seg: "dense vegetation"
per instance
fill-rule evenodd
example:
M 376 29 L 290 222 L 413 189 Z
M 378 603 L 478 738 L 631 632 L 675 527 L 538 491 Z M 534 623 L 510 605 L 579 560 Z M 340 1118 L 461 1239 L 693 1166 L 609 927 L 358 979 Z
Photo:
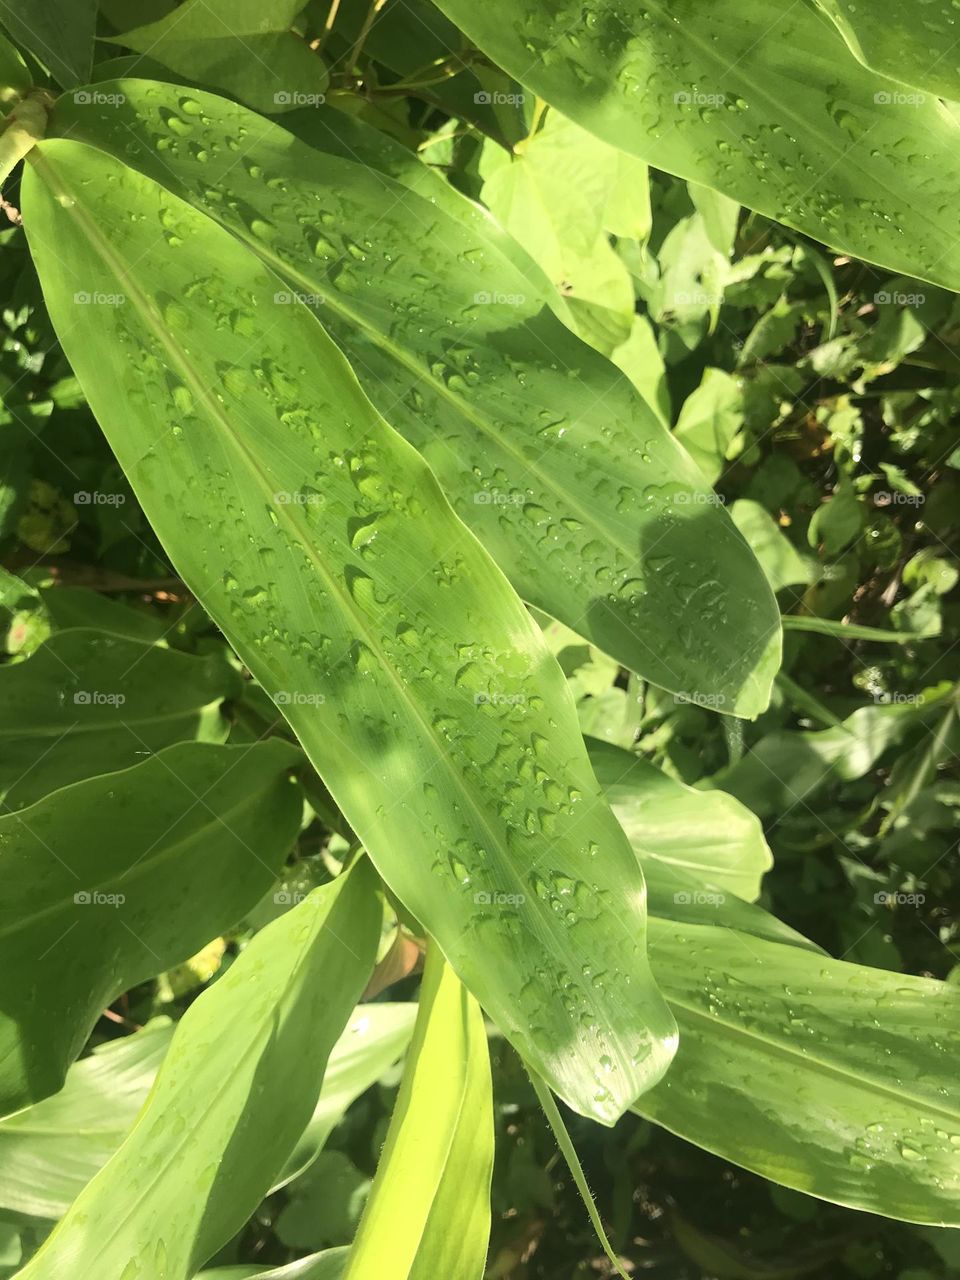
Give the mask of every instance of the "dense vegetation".
M 110 0 L 48 4 L 0 3 L 3 338 L 0 354 L 0 1277 L 156 1280 L 241 1276 L 522 1280 L 645 1274 L 677 1280 L 946 1280 L 960 1269 L 960 906 L 957 642 L 960 514 L 960 326 L 955 203 L 957 136 L 950 5 L 808 4 L 597 4 Z

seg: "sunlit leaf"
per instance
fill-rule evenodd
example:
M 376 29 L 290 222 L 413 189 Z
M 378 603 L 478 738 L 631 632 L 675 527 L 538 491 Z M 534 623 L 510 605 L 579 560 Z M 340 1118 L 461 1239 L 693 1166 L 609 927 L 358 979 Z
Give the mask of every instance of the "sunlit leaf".
M 381 913 L 370 866 L 363 861 L 348 874 L 317 891 L 257 935 L 225 976 L 199 997 L 182 1018 L 149 1098 L 123 1145 L 88 1186 L 23 1273 L 24 1280 L 60 1279 L 64 1274 L 153 1275 L 169 1280 L 186 1280 L 241 1227 L 270 1186 L 314 1108 L 328 1056 L 368 978 L 375 956 Z
M 904 95 L 897 80 L 887 80 L 857 63 L 838 30 L 811 4 L 782 5 L 778 0 L 716 0 L 707 7 L 698 0 L 645 0 L 642 9 L 625 16 L 618 0 L 595 0 L 586 21 L 581 1 L 497 0 L 480 5 L 471 0 L 438 0 L 438 5 L 486 54 L 557 108 L 604 140 L 672 174 L 710 186 L 843 252 L 955 289 L 960 287 L 960 250 L 955 234 L 954 203 L 960 123 L 933 95 Z M 932 38 L 910 14 L 909 64 L 916 67 Z M 883 37 L 890 74 L 899 75 L 901 40 L 892 30 Z M 937 58 L 933 78 L 955 80 L 947 59 Z
M 485 551 L 453 514 L 421 457 L 379 417 L 312 313 L 298 301 L 274 302 L 284 285 L 254 254 L 201 213 L 98 149 L 50 139 L 34 149 L 24 183 L 25 220 L 51 314 L 68 356 L 143 508 L 181 575 L 292 725 L 337 803 L 394 892 L 438 942 L 463 980 L 534 1067 L 574 1107 L 609 1123 L 664 1071 L 673 1050 L 672 1023 L 649 977 L 643 949 L 644 889 L 637 861 L 593 779 L 565 681 L 533 621 Z M 73 300 L 78 278 L 124 304 L 105 307 L 97 329 L 77 330 Z M 554 999 L 559 972 L 565 977 L 566 1002 Z
M 706 1149 L 782 1184 L 838 1203 L 912 1221 L 959 1226 L 960 1163 L 957 1153 L 960 1113 L 955 1087 L 955 1065 L 960 1046 L 960 990 L 954 985 L 853 965 L 722 929 L 651 921 L 653 967 L 681 1028 L 680 1050 L 666 1081 L 639 1101 L 635 1110 Z
M 478 233 L 474 219 L 457 220 L 355 163 L 310 150 L 246 111 L 212 96 L 138 81 L 119 81 L 123 104 L 83 111 L 64 100 L 55 120 L 59 130 L 111 151 L 222 222 L 286 279 L 274 289 L 269 324 L 284 324 L 281 312 L 299 299 L 309 302 L 354 364 L 369 396 L 433 467 L 459 514 L 476 532 L 523 598 L 573 627 L 624 664 L 672 691 L 723 695 L 723 710 L 751 717 L 764 708 L 779 657 L 779 622 L 765 578 L 725 513 L 712 502 L 699 472 L 621 374 L 562 327 L 530 280 Z M 243 164 L 231 147 L 244 130 Z M 161 125 L 172 114 L 186 134 Z M 364 230 L 376 219 L 375 241 Z
M 420 1010 L 401 1088 L 369 1198 L 344 1272 L 345 1280 L 361 1280 L 386 1273 L 398 1280 L 432 1280 L 439 1276 L 478 1280 L 483 1275 L 490 1229 L 490 1182 L 493 1159 L 493 1118 L 492 1087 L 485 1029 L 480 1009 L 436 951 L 429 953 L 420 996 Z

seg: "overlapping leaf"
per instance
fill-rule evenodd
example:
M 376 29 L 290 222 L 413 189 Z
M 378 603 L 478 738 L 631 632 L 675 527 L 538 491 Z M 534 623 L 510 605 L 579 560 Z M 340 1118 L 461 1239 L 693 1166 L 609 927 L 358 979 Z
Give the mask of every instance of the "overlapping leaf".
M 280 112 L 309 101 L 322 101 L 328 75 L 322 61 L 290 27 L 304 6 L 304 0 L 189 0 L 156 21 L 125 32 L 113 42 L 147 55 L 179 74 L 229 92 L 262 112 Z
M 0 903 L 0 967 L 5 975 L 0 1003 L 0 1115 L 7 1115 L 60 1089 L 68 1063 L 77 1057 L 100 1011 L 121 992 L 191 956 L 249 910 L 274 880 L 297 832 L 303 805 L 287 775 L 300 754 L 289 744 L 274 739 L 249 749 L 184 743 L 134 768 L 72 785 L 19 812 L 0 818 L 0 870 L 5 888 Z
M 344 1273 L 345 1280 L 360 1280 L 387 1274 L 399 1280 L 432 1280 L 440 1276 L 466 1280 L 480 1280 L 484 1271 L 490 1228 L 490 1186 L 494 1145 L 492 1083 L 484 1023 L 480 1009 L 435 950 L 428 957 L 421 992 L 419 1014 L 403 1080 L 372 1189 Z
M 956 1087 L 956 1062 L 960 1047 L 960 991 L 953 985 L 857 966 L 721 928 L 651 921 L 651 952 L 655 973 L 676 1015 L 681 1030 L 680 1049 L 666 1080 L 637 1103 L 636 1110 L 693 1142 L 781 1184 L 839 1203 L 915 1222 L 960 1226 L 960 1107 Z
M 167 1019 L 157 1021 L 135 1034 L 100 1046 L 94 1053 L 69 1068 L 63 1088 L 56 1094 L 0 1122 L 0 1206 L 40 1218 L 57 1219 L 66 1212 L 77 1195 L 118 1148 L 137 1115 L 168 1048 L 175 1028 Z
M 777 0 L 669 0 L 647 0 L 635 8 L 616 0 L 593 0 L 585 9 L 580 0 L 494 0 L 479 6 L 472 0 L 437 0 L 439 8 L 497 63 L 585 128 L 661 169 L 710 186 L 837 249 L 907 274 L 960 289 L 960 250 L 955 233 L 954 195 L 960 172 L 960 122 L 932 95 L 903 95 L 900 83 L 867 70 L 854 58 L 839 32 L 812 4 L 783 5 Z M 914 33 L 908 44 L 915 63 L 934 34 L 908 17 Z M 898 59 L 902 43 L 891 32 L 883 67 Z M 949 61 L 937 62 L 952 83 Z
M 148 1093 L 172 1038 L 174 1026 L 162 1019 L 138 1033 L 104 1045 L 68 1070 L 64 1088 L 57 1094 L 0 1122 L 0 1205 L 28 1215 L 56 1219 L 63 1215 L 86 1185 L 121 1145 Z M 353 1100 L 378 1079 L 403 1052 L 412 1032 L 416 1005 L 402 1003 L 359 1005 L 330 1053 L 315 1111 L 276 1181 L 277 1187 L 300 1175 L 318 1155 L 329 1134 Z
M 779 621 L 770 590 L 749 550 L 689 459 L 621 373 L 562 327 L 533 286 L 466 218 L 460 222 L 359 164 L 313 151 L 243 109 L 207 94 L 126 79 L 114 85 L 124 101 L 114 108 L 60 103 L 53 127 L 118 155 L 218 220 L 286 278 L 275 290 L 275 322 L 296 297 L 309 302 L 349 357 L 372 400 L 432 465 L 461 517 L 475 530 L 523 598 L 566 623 L 631 668 L 672 691 L 721 696 L 721 710 L 751 716 L 764 708 L 779 657 Z
M 192 738 L 216 742 L 225 739 L 229 726 L 218 705 L 239 688 L 239 679 L 220 654 L 198 657 L 80 627 L 52 635 L 27 661 L 0 669 L 0 742 L 4 747 L 0 772 L 0 796 L 5 810 L 19 809 L 72 782 L 135 765 L 157 750 Z
M 919 4 L 906 0 L 814 0 L 820 9 L 833 21 L 852 53 L 864 66 L 892 79 L 954 102 L 960 100 L 960 61 L 955 55 L 957 10 L 950 0 L 936 0 Z M 889 97 L 902 96 L 903 91 L 888 86 Z
M 271 1184 L 314 1108 L 328 1055 L 366 983 L 375 958 L 381 914 L 371 867 L 364 861 L 331 885 L 320 889 L 258 934 L 224 977 L 197 999 L 181 1020 L 148 1101 L 123 1145 L 80 1197 L 21 1275 L 27 1280 L 58 1279 L 64 1275 L 157 1276 L 169 1280 L 186 1280 L 243 1225 Z
M 48 0 L 40 5 L 28 0 L 1 0 L 0 5 L 0 22 L 17 42 L 34 54 L 40 63 L 47 67 L 56 82 L 66 88 L 87 80 L 92 67 L 96 18 L 96 0 Z
M 283 283 L 229 233 L 151 180 L 88 145 L 51 139 L 36 147 L 24 180 L 25 221 L 53 320 L 77 375 L 149 518 L 182 576 L 286 715 L 338 804 L 393 890 L 438 941 L 454 967 L 510 1038 L 570 1104 L 609 1123 L 663 1072 L 672 1054 L 673 1025 L 649 976 L 644 950 L 644 887 L 638 865 L 591 772 L 566 685 L 537 628 L 495 565 L 452 513 L 424 461 L 379 417 L 312 313 L 298 301 L 274 303 Z M 124 297 L 93 330 L 76 328 L 72 298 L 84 278 L 92 289 Z M 253 234 L 270 235 L 254 217 Z
M 762 876 L 773 864 L 758 818 L 735 798 L 717 790 L 696 790 L 680 783 L 641 758 L 612 744 L 592 739 L 588 743 L 591 765 L 618 819 L 640 859 L 655 859 L 684 871 L 701 880 L 726 888 L 741 898 L 752 902 L 759 894 Z

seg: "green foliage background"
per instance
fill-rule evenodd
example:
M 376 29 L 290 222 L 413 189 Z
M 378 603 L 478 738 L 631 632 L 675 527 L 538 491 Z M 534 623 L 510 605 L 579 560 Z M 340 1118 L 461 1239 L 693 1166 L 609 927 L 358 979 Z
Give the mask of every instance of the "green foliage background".
M 281 67 L 291 93 L 317 94 L 421 156 L 437 177 L 488 206 L 568 300 L 579 333 L 618 363 L 690 453 L 756 554 L 789 624 L 771 707 L 749 722 L 650 685 L 560 624 L 537 614 L 572 691 L 584 734 L 628 750 L 689 787 L 710 781 L 741 800 L 760 820 L 773 857 L 759 903 L 833 956 L 884 970 L 960 982 L 960 785 L 955 675 L 960 597 L 960 303 L 952 291 L 851 258 L 709 190 L 612 152 L 470 48 L 451 57 L 448 30 L 429 6 L 390 7 L 365 30 L 366 5 L 345 4 L 322 49 L 333 80 L 304 61 L 304 42 L 321 38 L 329 9 L 313 0 L 292 35 L 288 19 L 256 37 L 265 63 Z M 173 570 L 105 441 L 54 335 L 20 226 L 1 232 L 0 495 L 5 712 L 17 716 L 9 674 L 72 627 L 107 632 L 120 644 L 165 641 L 173 730 L 117 745 L 106 730 L 65 781 L 105 773 L 189 738 L 235 746 L 292 733 Z M 611 1131 L 564 1112 L 617 1251 L 636 1273 L 682 1280 L 888 1277 L 945 1280 L 960 1268 L 957 1234 L 843 1209 L 769 1183 L 632 1114 Z M 562 1280 L 609 1272 L 517 1056 L 497 1035 L 491 1040 L 496 1136 L 488 1280 Z M 265 1198 L 242 1230 L 208 1265 L 263 1268 L 352 1241 L 371 1185 L 400 1080 L 400 1042 L 337 1121 L 311 1168 Z M 276 856 L 285 876 L 242 921 L 189 961 L 122 992 L 96 1025 L 84 1062 L 141 1026 L 158 1035 L 226 976 L 252 937 L 301 894 L 333 879 L 352 835 L 316 775 L 310 776 L 310 819 Z M 204 75 L 202 32 L 166 54 L 157 33 L 115 34 L 163 17 L 171 5 L 134 6 L 117 0 L 101 5 L 99 56 L 148 51 L 135 73 L 153 75 L 153 62 L 229 95 L 236 88 Z M 0 1168 L 0 1276 L 13 1276 L 49 1233 L 52 1219 L 23 1210 Z M 2 777 L 8 812 L 45 795 L 16 769 Z M 392 1002 L 415 1000 L 419 981 L 400 964 L 387 991 Z M 305 136 L 321 116 L 307 105 L 280 122 Z M 265 112 L 275 106 L 270 78 L 241 97 Z M 608 204 L 599 212 L 588 182 L 602 181 Z

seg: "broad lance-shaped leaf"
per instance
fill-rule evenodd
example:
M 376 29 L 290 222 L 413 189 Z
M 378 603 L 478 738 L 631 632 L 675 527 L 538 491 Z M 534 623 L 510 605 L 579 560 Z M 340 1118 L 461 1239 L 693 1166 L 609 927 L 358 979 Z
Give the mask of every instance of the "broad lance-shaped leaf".
M 223 699 L 239 691 L 240 680 L 221 654 L 198 657 L 83 628 L 60 632 L 46 640 L 27 661 L 0 668 L 0 798 L 4 810 L 15 810 L 75 781 L 133 766 L 155 751 L 185 740 L 223 741 L 230 727 L 218 708 Z
M 0 1115 L 7 1115 L 60 1089 L 68 1064 L 78 1056 L 101 1010 L 124 990 L 184 960 L 236 922 L 258 901 L 277 875 L 297 833 L 303 804 L 288 772 L 302 757 L 293 745 L 275 739 L 250 748 L 192 744 L 173 747 L 131 769 L 74 784 L 17 813 L 0 817 L 0 971 L 5 975 L 0 1007 Z
M 373 871 L 364 858 L 348 873 L 319 890 L 256 935 L 229 971 L 191 1005 L 179 1025 L 149 1098 L 123 1145 L 85 1190 L 20 1276 L 25 1280 L 61 1280 L 63 1276 L 161 1277 L 165 1280 L 186 1280 L 245 1223 L 271 1184 L 314 1108 L 328 1056 L 372 970 L 380 931 L 381 913 Z
M 574 1108 L 610 1123 L 662 1074 L 673 1053 L 673 1023 L 649 976 L 644 950 L 644 887 L 639 867 L 590 770 L 569 689 L 539 630 L 494 563 L 449 508 L 429 467 L 367 402 L 342 355 L 303 304 L 274 305 L 281 280 L 227 232 L 151 180 L 84 144 L 50 139 L 35 148 L 22 186 L 26 223 L 50 312 L 69 359 L 148 517 L 182 576 L 287 717 L 339 806 L 393 891 L 436 938 L 455 969 L 524 1056 Z M 80 282 L 127 301 L 103 310 L 95 330 L 77 327 L 73 299 Z
M 105 1044 L 69 1069 L 62 1091 L 0 1122 L 0 1206 L 33 1216 L 52 1219 L 61 1217 L 92 1178 L 120 1146 L 145 1100 L 172 1038 L 174 1026 L 162 1019 L 142 1031 Z M 330 1054 L 315 1111 L 274 1185 L 281 1186 L 299 1175 L 312 1163 L 351 1102 L 379 1078 L 404 1051 L 412 1032 L 416 1006 L 407 1002 L 358 1005 Z
M 647 0 L 634 7 L 617 0 L 592 0 L 585 10 L 580 0 L 489 0 L 437 0 L 438 7 L 499 65 L 596 136 L 668 172 L 710 186 L 845 253 L 955 289 L 960 288 L 960 242 L 956 236 L 955 194 L 960 178 L 960 124 L 932 94 L 916 102 L 901 87 L 858 64 L 832 23 L 810 3 L 783 5 L 780 0 Z
M 950 0 L 926 0 L 920 5 L 914 0 L 814 0 L 820 9 L 834 22 L 853 55 L 865 66 L 904 85 L 913 86 L 954 102 L 960 100 L 960 60 L 956 52 L 957 9 Z M 903 99 L 903 89 L 898 86 L 888 86 L 889 100 Z
M 486 1031 L 480 1009 L 433 946 L 428 952 L 420 998 L 420 1009 L 403 1079 L 371 1192 L 344 1273 L 344 1280 L 359 1280 L 388 1275 L 395 1280 L 434 1280 L 438 1277 L 479 1280 L 484 1272 L 490 1229 L 490 1186 L 494 1149 L 492 1086 Z
M 347 355 L 376 406 L 429 461 L 462 519 L 473 529 L 524 599 L 561 620 L 626 665 L 674 692 L 709 695 L 720 710 L 753 717 L 766 706 L 780 652 L 779 616 L 767 582 L 748 548 L 686 454 L 615 366 L 572 335 L 550 311 L 528 273 L 519 271 L 469 219 L 457 219 L 361 164 L 310 149 L 244 109 L 211 95 L 143 81 L 121 80 L 100 88 L 124 99 L 115 108 L 59 103 L 54 128 L 115 154 L 218 220 L 286 278 L 269 297 L 268 324 L 279 324 L 297 296 L 309 302 Z
M 651 921 L 650 950 L 655 972 L 680 1025 L 680 1050 L 664 1082 L 639 1100 L 634 1110 L 698 1145 L 774 1181 L 833 1202 L 915 1222 L 960 1226 L 960 1104 L 956 1083 L 960 1036 L 960 990 L 951 984 L 858 966 L 721 928 Z
M 757 899 L 763 875 L 774 863 L 757 817 L 733 797 L 718 790 L 696 790 L 673 779 L 647 761 L 611 743 L 588 738 L 588 750 L 593 770 L 630 842 L 641 859 L 654 859 L 726 888 L 747 902 Z

